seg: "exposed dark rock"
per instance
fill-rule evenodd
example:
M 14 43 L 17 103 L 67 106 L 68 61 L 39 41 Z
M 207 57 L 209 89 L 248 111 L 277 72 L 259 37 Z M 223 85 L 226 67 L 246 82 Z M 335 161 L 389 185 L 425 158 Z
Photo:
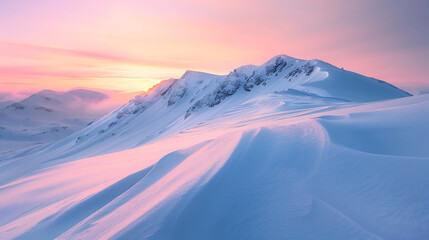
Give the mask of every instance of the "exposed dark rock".
M 315 66 L 312 64 L 308 62 L 309 63 L 307 63 L 302 67 L 304 72 L 306 73 L 306 76 L 312 75 L 311 74 L 314 70 Z
M 172 87 L 177 81 L 177 79 L 175 79 L 169 87 L 159 93 L 161 94 L 159 95 L 163 96 L 169 92 L 172 88 Z
M 14 103 L 10 105 L 6 108 L 11 108 L 15 110 L 21 110 L 25 109 L 25 106 L 23 104 L 19 103 Z
M 54 111 L 46 107 L 42 106 L 38 106 L 38 107 L 33 108 L 36 110 L 42 110 L 46 112 L 52 112 Z
M 290 72 L 286 75 L 286 78 L 295 77 L 299 75 L 301 72 L 302 74 L 302 69 L 298 67 L 299 68 L 296 68 Z
M 266 71 L 268 76 L 269 75 L 280 72 L 281 71 L 288 65 L 286 59 L 282 57 L 276 57 L 275 59 L 266 66 Z
M 172 92 L 167 105 L 170 106 L 174 104 L 182 98 L 186 93 L 186 89 L 185 87 L 181 87 L 176 90 L 177 91 Z

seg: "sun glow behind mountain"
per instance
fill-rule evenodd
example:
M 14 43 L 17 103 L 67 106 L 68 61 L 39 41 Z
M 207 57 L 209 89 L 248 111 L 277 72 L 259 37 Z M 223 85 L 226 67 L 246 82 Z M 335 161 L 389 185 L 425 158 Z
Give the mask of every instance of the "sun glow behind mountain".
M 20 59 L 28 59 L 15 66 L 10 63 L 0 67 L 2 74 L 0 78 L 5 86 L 8 86 L 10 91 L 34 88 L 69 89 L 79 86 L 83 86 L 87 88 L 101 88 L 128 91 L 146 90 L 156 83 L 170 75 L 177 75 L 182 73 L 183 69 L 166 66 L 158 66 L 153 63 L 136 59 L 129 59 L 88 51 L 71 50 L 57 47 L 37 46 L 7 42 L 0 42 L 0 49 L 3 54 L 16 57 Z M 5 64 L 8 59 L 4 59 Z

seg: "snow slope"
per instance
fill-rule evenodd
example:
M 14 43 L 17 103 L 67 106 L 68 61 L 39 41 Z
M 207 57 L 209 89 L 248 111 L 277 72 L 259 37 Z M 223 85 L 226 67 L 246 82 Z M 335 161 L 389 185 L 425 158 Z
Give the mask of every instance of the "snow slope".
M 342 70 L 317 60 L 307 61 L 280 56 L 259 67 L 245 65 L 225 77 L 189 71 L 180 79 L 170 79 L 156 86 L 145 95 L 140 96 L 85 129 L 55 143 L 0 157 L 0 239 L 296 239 L 425 239 L 429 237 L 429 152 L 427 145 L 429 138 L 429 95 L 412 96 L 386 83 Z

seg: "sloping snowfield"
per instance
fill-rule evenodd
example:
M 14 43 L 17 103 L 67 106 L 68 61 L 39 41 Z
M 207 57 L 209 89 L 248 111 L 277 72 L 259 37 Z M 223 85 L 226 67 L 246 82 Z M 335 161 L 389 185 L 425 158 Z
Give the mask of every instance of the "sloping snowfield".
M 302 84 L 293 88 L 276 87 L 247 96 L 245 90 L 228 97 L 222 102 L 184 118 L 189 102 L 185 99 L 173 109 L 166 110 L 156 105 L 153 112 L 148 108 L 138 116 L 131 114 L 132 119 L 110 125 L 118 115 L 108 116 L 84 130 L 56 143 L 0 157 L 0 239 L 284 239 L 429 239 L 429 95 L 409 96 L 404 95 L 364 101 L 356 97 L 351 100 L 331 93 L 342 89 L 327 88 L 336 81 L 311 86 L 307 92 Z M 109 132 L 104 127 L 108 125 L 116 130 Z M 313 73 L 328 78 L 317 70 Z M 159 111 L 162 117 L 152 118 Z M 120 108 L 115 114 L 122 113 Z

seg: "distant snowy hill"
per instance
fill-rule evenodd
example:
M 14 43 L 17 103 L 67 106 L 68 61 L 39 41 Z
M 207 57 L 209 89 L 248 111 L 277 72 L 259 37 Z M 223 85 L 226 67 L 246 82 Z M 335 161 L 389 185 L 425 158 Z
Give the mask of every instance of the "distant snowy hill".
M 0 155 L 0 239 L 279 239 L 429 239 L 429 147 L 429 95 L 413 96 L 385 82 L 340 69 L 319 60 L 301 60 L 281 55 L 262 65 L 241 67 L 224 76 L 188 71 L 179 79 L 166 80 L 85 128 L 56 142 Z
M 82 89 L 77 89 L 66 92 L 59 92 L 48 90 L 44 90 L 32 95 L 25 99 L 19 102 L 4 102 L 0 103 L 0 151 L 9 151 L 31 145 L 49 142 L 63 138 L 85 127 L 92 121 L 100 117 L 100 113 L 96 113 L 90 108 L 91 104 L 101 102 L 109 97 L 102 93 L 94 91 Z

